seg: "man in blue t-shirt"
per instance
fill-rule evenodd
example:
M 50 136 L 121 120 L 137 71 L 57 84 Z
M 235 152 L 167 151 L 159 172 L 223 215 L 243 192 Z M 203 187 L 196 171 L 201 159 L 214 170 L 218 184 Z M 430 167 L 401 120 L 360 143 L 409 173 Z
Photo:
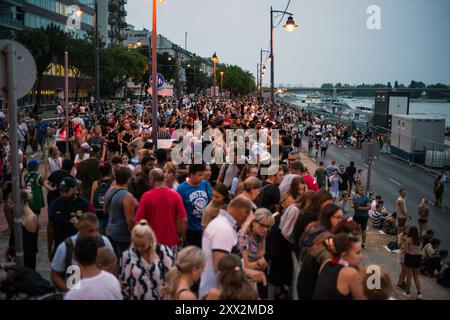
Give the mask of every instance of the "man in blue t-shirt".
M 367 225 L 369 217 L 369 211 L 371 208 L 371 199 L 364 194 L 364 188 L 362 185 L 358 185 L 356 189 L 356 193 L 353 199 L 354 215 L 353 220 L 358 223 L 361 229 L 362 233 L 362 248 L 366 247 L 365 246 L 366 238 L 366 233 Z
M 177 191 L 181 197 L 187 214 L 188 224 L 186 236 L 187 243 L 190 245 L 194 245 L 201 248 L 202 236 L 202 231 L 201 220 L 207 206 L 211 198 L 212 192 L 210 185 L 206 180 L 203 180 L 203 174 L 205 170 L 205 165 L 199 164 L 192 164 L 189 169 L 189 176 L 187 180 L 178 186 Z

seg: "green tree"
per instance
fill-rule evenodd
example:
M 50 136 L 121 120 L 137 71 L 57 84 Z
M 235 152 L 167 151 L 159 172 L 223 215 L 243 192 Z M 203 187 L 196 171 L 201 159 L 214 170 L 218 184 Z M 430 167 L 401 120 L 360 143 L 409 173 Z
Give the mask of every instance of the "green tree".
M 255 77 L 248 71 L 244 70 L 238 66 L 232 65 L 221 65 L 218 71 L 219 74 L 222 70 L 224 72 L 223 83 L 223 89 L 229 91 L 232 96 L 240 96 L 250 94 L 256 90 Z
M 42 82 L 44 73 L 48 71 L 52 62 L 61 64 L 64 59 L 64 51 L 67 46 L 69 36 L 61 29 L 53 24 L 51 24 L 45 28 L 33 29 L 24 29 L 16 33 L 14 38 L 19 42 L 29 49 L 35 60 L 37 72 L 37 82 L 35 86 L 37 91 L 36 102 L 36 107 L 40 108 Z
M 399 88 L 399 86 L 398 81 L 395 81 L 394 88 Z
M 326 89 L 330 89 L 334 87 L 332 83 L 325 83 L 323 84 L 322 84 L 321 88 Z
M 100 70 L 100 80 L 101 96 L 113 97 L 116 96 L 117 92 L 125 86 L 128 80 L 137 82 L 142 80 L 147 68 L 147 58 L 139 52 L 135 50 L 130 50 L 123 46 L 118 45 L 103 49 L 101 52 L 101 59 L 100 64 L 102 68 Z
M 75 99 L 78 99 L 79 89 L 82 83 L 86 78 L 95 76 L 95 50 L 94 45 L 91 38 L 88 36 L 83 39 L 71 37 L 68 42 L 67 50 L 69 54 L 69 66 L 75 78 Z
M 391 82 L 388 82 L 387 86 L 388 88 L 392 88 L 392 86 Z
M 415 89 L 422 89 L 426 88 L 426 86 L 423 82 L 419 81 L 420 82 L 415 81 L 411 81 L 410 86 L 409 84 L 408 88 Z M 410 93 L 410 98 L 415 99 L 420 98 L 423 90 L 415 90 Z

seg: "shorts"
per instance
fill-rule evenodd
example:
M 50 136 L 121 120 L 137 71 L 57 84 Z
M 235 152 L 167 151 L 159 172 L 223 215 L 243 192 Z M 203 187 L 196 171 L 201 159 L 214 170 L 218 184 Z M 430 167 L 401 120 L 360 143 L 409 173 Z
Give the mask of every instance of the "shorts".
M 367 225 L 368 223 L 369 217 L 354 216 L 353 219 L 360 227 L 361 229 L 361 231 L 365 231 L 367 229 Z
M 407 220 L 406 218 L 398 218 L 398 228 L 404 228 Z
M 424 224 L 428 223 L 428 220 L 423 218 L 421 218 L 418 220 L 419 224 Z
M 339 198 L 339 192 L 335 192 L 331 191 L 330 192 L 333 198 Z
M 421 268 L 422 264 L 422 255 L 417 255 L 405 254 L 404 263 L 407 268 L 415 268 L 413 269 Z

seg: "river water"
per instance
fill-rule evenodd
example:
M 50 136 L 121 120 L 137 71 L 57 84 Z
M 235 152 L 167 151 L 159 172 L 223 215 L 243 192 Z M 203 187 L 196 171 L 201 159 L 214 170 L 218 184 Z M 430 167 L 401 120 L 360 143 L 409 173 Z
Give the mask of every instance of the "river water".
M 410 101 L 410 114 L 427 115 L 438 118 L 444 118 L 446 121 L 446 127 L 450 126 L 450 102 L 420 102 Z M 372 108 L 375 103 L 375 98 L 354 98 L 352 99 L 341 99 L 347 104 L 354 109 L 359 106 Z M 304 104 L 299 100 L 292 103 L 302 106 L 307 106 Z M 302 95 L 298 97 L 305 100 L 306 96 Z

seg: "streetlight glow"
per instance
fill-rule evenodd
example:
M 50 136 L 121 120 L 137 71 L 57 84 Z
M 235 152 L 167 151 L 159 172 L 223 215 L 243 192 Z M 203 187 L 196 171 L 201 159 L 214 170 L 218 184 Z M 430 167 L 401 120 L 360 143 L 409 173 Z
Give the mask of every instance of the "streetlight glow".
M 218 62 L 218 58 L 216 54 L 217 53 L 214 53 L 211 59 L 214 63 L 217 63 Z
M 293 31 L 297 28 L 298 28 L 298 25 L 296 24 L 295 23 L 292 16 L 289 16 L 285 25 L 283 25 L 283 29 L 284 27 L 288 32 L 292 32 Z

